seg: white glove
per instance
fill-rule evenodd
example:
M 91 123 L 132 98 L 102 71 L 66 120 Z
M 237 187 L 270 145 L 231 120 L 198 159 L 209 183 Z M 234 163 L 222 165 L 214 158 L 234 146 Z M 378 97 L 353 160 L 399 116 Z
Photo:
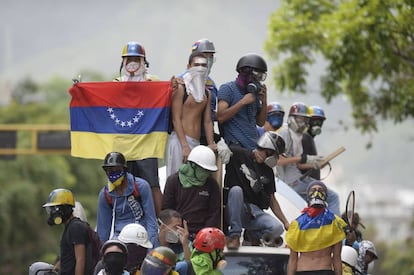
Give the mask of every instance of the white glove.
M 228 146 L 225 142 L 223 138 L 221 138 L 219 142 L 217 144 L 217 151 L 223 163 L 224 164 L 228 164 L 232 155 L 233 155 L 232 151 L 230 150 Z
M 307 155 L 307 159 L 306 163 L 312 164 L 316 161 L 320 161 L 324 160 L 324 157 L 323 156 L 315 155 Z
M 321 168 L 322 162 L 324 159 L 324 157 L 323 156 L 315 155 L 307 155 L 307 159 L 306 163 L 311 164 L 313 167 L 313 169 L 318 170 Z

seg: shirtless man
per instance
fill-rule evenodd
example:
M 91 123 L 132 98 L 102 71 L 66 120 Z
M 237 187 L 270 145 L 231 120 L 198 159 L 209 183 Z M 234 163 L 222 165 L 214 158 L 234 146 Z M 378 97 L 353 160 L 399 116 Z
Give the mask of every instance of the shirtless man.
M 308 205 L 300 216 L 292 222 L 286 235 L 286 240 L 287 244 L 290 249 L 290 255 L 288 265 L 288 275 L 308 274 L 327 275 L 342 275 L 341 251 L 342 247 L 342 241 L 345 237 L 344 229 L 346 224 L 342 219 L 326 208 L 327 188 L 325 184 L 320 181 L 315 180 L 309 184 L 307 191 L 307 199 Z
M 169 137 L 167 145 L 167 160 L 166 167 L 168 176 L 178 171 L 179 167 L 186 161 L 191 149 L 200 144 L 201 130 L 201 125 L 203 125 L 206 136 L 207 144 L 211 149 L 215 150 L 216 146 L 214 142 L 213 131 L 213 123 L 211 117 L 211 108 L 210 110 L 211 99 L 205 86 L 207 75 L 208 64 L 207 59 L 203 53 L 195 52 L 190 55 L 187 67 L 188 71 L 183 76 L 184 85 L 180 84 L 173 92 L 171 109 L 173 130 Z

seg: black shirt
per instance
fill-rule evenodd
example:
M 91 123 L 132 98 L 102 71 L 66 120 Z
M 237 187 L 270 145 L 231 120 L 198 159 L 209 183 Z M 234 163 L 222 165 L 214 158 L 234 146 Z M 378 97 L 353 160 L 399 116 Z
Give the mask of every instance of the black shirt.
M 89 236 L 88 229 L 86 223 L 80 222 L 79 218 L 74 217 L 69 223 L 65 225 L 65 229 L 62 235 L 60 246 L 60 275 L 71 275 L 75 274 L 76 259 L 75 256 L 74 245 L 79 244 L 84 244 L 86 249 L 89 242 Z M 91 271 L 85 271 L 85 274 L 91 274 Z
M 243 189 L 244 201 L 246 203 L 251 203 L 256 205 L 263 209 L 269 209 L 271 196 L 276 192 L 274 173 L 272 168 L 263 163 L 256 163 L 253 152 L 247 149 L 237 146 L 231 145 L 230 148 L 233 154 L 229 162 L 226 166 L 226 172 L 224 182 L 225 187 L 229 189 L 234 186 L 239 186 Z M 253 173 L 255 177 L 263 186 L 263 191 L 255 193 L 250 185 L 250 181 L 246 177 L 241 168 L 243 164 Z

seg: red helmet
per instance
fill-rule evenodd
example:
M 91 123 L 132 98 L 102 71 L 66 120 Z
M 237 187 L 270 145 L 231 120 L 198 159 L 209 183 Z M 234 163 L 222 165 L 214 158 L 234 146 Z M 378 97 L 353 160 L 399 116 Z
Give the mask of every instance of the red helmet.
M 225 245 L 225 236 L 223 232 L 219 229 L 214 227 L 207 227 L 202 229 L 198 232 L 196 236 L 193 244 L 195 248 L 202 252 L 206 252 L 209 253 L 217 249 L 223 250 Z

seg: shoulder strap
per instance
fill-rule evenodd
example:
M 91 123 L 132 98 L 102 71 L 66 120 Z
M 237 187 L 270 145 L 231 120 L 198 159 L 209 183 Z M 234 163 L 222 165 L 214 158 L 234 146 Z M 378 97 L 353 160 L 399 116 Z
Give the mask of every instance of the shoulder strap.
M 133 194 L 134 198 L 138 200 L 140 198 L 140 194 L 137 181 L 136 180 L 134 176 L 134 189 Z
M 104 189 L 104 193 L 105 199 L 110 206 L 112 207 L 113 201 L 112 203 L 112 198 L 109 194 L 107 185 L 105 185 Z M 135 176 L 134 179 L 134 186 L 133 195 L 136 200 L 140 199 L 140 194 L 137 182 L 136 181 Z
M 106 202 L 107 200 L 108 206 L 109 204 L 112 208 L 112 198 L 109 194 L 107 185 L 105 185 L 104 190 L 104 194 Z

